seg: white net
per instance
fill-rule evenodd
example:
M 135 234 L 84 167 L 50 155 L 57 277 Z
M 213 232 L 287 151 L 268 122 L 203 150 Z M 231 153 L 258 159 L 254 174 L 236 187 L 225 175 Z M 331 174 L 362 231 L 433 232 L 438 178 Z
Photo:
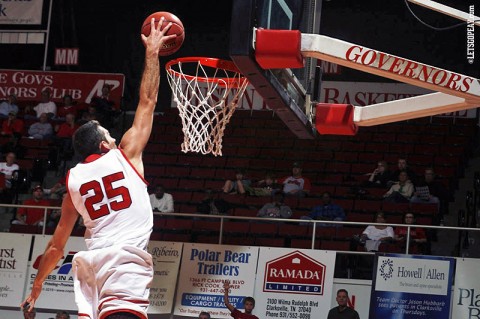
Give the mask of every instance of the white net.
M 167 66 L 167 73 L 173 96 L 181 117 L 184 140 L 181 146 L 182 152 L 194 152 L 222 156 L 222 142 L 225 128 L 234 112 L 236 107 L 244 92 L 248 82 L 239 72 L 229 68 L 225 69 L 225 63 L 204 65 L 201 57 L 194 60 L 185 60 Z M 234 65 L 230 62 L 213 59 L 208 59 L 228 63 L 229 67 Z M 185 69 L 191 70 L 191 74 L 186 74 Z

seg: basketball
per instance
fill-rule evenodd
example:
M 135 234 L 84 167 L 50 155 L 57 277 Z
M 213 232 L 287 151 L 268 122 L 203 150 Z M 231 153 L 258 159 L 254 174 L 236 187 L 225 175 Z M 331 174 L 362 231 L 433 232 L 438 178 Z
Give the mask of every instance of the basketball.
M 159 53 L 160 56 L 167 56 L 172 54 L 179 50 L 183 43 L 185 35 L 183 24 L 179 18 L 173 14 L 168 12 L 155 12 L 147 17 L 144 21 L 141 32 L 143 34 L 146 36 L 150 35 L 151 29 L 151 19 L 154 18 L 155 20 L 155 26 L 157 26 L 162 16 L 164 17 L 164 21 L 162 27 L 162 29 L 167 26 L 170 21 L 172 24 L 166 35 L 171 35 L 176 34 L 176 37 L 166 42 L 160 50 Z

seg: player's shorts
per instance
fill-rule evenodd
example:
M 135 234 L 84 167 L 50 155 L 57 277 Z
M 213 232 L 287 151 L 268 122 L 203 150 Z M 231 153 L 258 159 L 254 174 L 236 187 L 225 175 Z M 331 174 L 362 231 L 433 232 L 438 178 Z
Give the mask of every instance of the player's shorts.
M 151 255 L 147 252 L 133 246 L 113 246 L 107 248 L 78 252 L 73 259 L 75 297 L 79 312 L 78 319 L 102 319 L 111 314 L 119 311 L 132 313 L 141 318 L 147 318 L 147 311 L 149 304 L 149 288 L 153 278 L 153 265 Z

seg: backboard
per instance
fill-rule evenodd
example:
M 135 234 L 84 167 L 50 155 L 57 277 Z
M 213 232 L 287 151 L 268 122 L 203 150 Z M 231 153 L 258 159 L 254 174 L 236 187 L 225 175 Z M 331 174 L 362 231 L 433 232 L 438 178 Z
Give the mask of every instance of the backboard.
M 304 68 L 298 69 L 281 69 L 263 70 L 257 63 L 254 56 L 254 28 L 294 30 L 299 30 L 303 33 L 319 33 L 321 5 L 321 0 L 233 0 L 230 42 L 230 56 L 239 69 L 248 79 L 267 104 L 270 109 L 274 110 L 277 114 L 293 133 L 300 138 L 309 139 L 314 138 L 316 133 L 310 113 L 310 94 L 317 89 L 314 81 L 316 73 L 319 81 L 319 76 L 316 70 L 316 62 L 311 59 L 306 59 Z

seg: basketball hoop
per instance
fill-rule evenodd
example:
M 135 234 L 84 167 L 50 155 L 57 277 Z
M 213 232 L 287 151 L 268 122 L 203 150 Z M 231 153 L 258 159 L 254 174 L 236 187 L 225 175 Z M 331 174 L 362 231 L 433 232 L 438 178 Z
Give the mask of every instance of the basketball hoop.
M 238 103 L 243 95 L 248 82 L 239 71 L 233 62 L 214 58 L 193 57 L 180 58 L 167 62 L 166 67 L 168 79 L 182 122 L 182 130 L 184 134 L 184 140 L 181 146 L 183 152 L 195 152 L 205 154 L 211 153 L 216 156 L 222 155 L 222 141 L 225 128 L 229 122 Z

